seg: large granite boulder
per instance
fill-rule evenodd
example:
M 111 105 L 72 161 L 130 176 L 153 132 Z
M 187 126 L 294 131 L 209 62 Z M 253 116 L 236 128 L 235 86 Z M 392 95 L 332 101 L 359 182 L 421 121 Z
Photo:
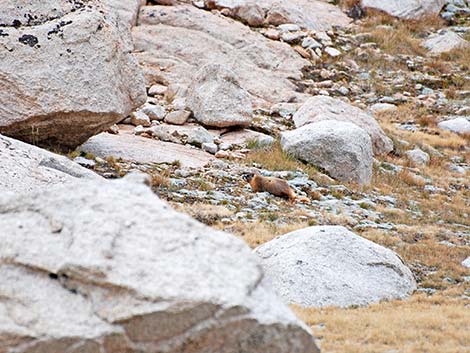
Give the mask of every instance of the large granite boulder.
M 347 26 L 351 20 L 337 7 L 324 1 L 318 0 L 259 0 L 255 1 L 251 0 L 205 0 L 204 2 L 207 7 L 211 9 L 224 9 L 231 16 L 253 26 L 259 26 L 265 24 L 277 25 L 289 23 L 293 23 L 298 25 L 302 28 L 313 30 L 329 30 L 336 26 Z
M 442 9 L 446 2 L 446 0 L 361 0 L 361 4 L 363 7 L 382 11 L 392 16 L 405 19 L 419 19 L 428 16 L 437 16 Z
M 416 288 L 416 283 L 410 270 L 394 252 L 359 236 L 340 226 L 315 226 L 286 234 L 260 246 L 255 251 L 261 259 L 269 281 L 273 284 L 280 296 L 288 303 L 309 307 L 365 305 L 383 300 L 407 298 Z
M 438 122 L 438 127 L 442 129 L 450 131 L 455 133 L 464 135 L 469 134 L 470 134 L 470 115 L 469 117 L 461 116 L 450 116 L 448 120 L 445 120 L 439 123 Z
M 7 192 L 21 193 L 22 192 L 30 192 L 44 190 L 52 186 L 73 183 L 76 178 L 93 179 L 101 179 L 101 177 L 94 173 L 63 156 L 58 155 L 28 144 L 0 135 L 0 194 Z
M 294 130 L 282 133 L 281 138 L 281 145 L 283 150 L 287 153 L 298 159 L 322 168 L 327 171 L 330 176 L 342 182 L 351 182 L 361 184 L 369 184 L 371 180 L 372 176 L 373 157 L 371 140 L 366 131 L 354 124 L 347 122 L 340 122 L 333 120 L 325 120 L 317 123 L 311 123 Z
M 91 136 L 107 128 L 129 114 L 132 110 L 145 102 L 145 87 L 143 77 L 136 61 L 130 52 L 132 48 L 129 31 L 125 28 L 113 7 L 95 0 L 83 1 L 48 0 L 40 4 L 36 1 L 23 0 L 20 7 L 14 0 L 0 0 L 0 34 L 0 133 L 34 144 L 57 146 L 63 148 L 73 148 Z
M 213 230 L 173 210 L 157 198 L 145 185 L 121 181 L 76 182 L 71 193 L 70 186 L 51 187 L 39 193 L 15 195 L 0 193 L 0 228 L 3 232 L 0 251 L 0 351 L 20 353 L 47 352 L 114 353 L 118 352 L 163 353 L 238 353 L 242 352 L 311 353 L 318 352 L 312 337 L 305 327 L 265 284 L 264 273 L 258 259 L 243 241 L 225 233 Z
M 254 107 L 269 108 L 273 102 L 285 102 L 295 100 L 304 100 L 305 96 L 297 91 L 296 85 L 292 81 L 302 79 L 302 68 L 310 64 L 293 49 L 288 44 L 270 40 L 241 23 L 226 17 L 202 10 L 190 5 L 179 5 L 175 6 L 144 6 L 141 10 L 137 26 L 132 31 L 139 61 L 143 67 L 149 86 L 156 83 L 181 87 L 177 97 L 184 96 L 184 89 L 189 86 L 198 70 L 206 64 L 216 64 L 221 65 L 233 71 L 240 85 L 253 96 Z
M 457 49 L 462 48 L 469 47 L 470 43 L 458 34 L 452 31 L 445 31 L 445 30 L 431 35 L 424 41 L 423 46 L 428 49 L 431 55 L 439 55 L 443 53 L 447 53 Z
M 187 105 L 192 111 L 196 120 L 204 125 L 214 127 L 248 126 L 251 122 L 253 113 L 251 96 L 240 84 L 232 71 L 221 65 L 215 64 L 208 64 L 200 69 L 188 89 L 187 98 Z
M 320 95 L 309 98 L 293 116 L 296 127 L 300 127 L 313 122 L 317 122 L 325 120 L 334 120 L 353 123 L 365 130 L 372 139 L 374 155 L 387 154 L 393 150 L 393 142 L 384 132 L 372 114 L 362 110 L 340 99 Z

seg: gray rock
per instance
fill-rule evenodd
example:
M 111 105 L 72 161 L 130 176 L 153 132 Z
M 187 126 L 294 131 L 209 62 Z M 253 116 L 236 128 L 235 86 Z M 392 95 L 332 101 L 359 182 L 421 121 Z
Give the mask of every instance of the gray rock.
M 163 141 L 167 141 L 175 143 L 184 144 L 188 143 L 200 147 L 204 143 L 214 143 L 214 136 L 205 129 L 204 127 L 196 125 L 187 125 L 181 126 L 165 124 L 161 124 L 153 127 L 147 131 L 159 139 Z
M 297 128 L 313 122 L 317 122 L 325 120 L 334 120 L 353 123 L 367 131 L 372 139 L 374 154 L 383 154 L 388 153 L 393 150 L 393 142 L 386 135 L 372 115 L 354 106 L 339 99 L 323 96 L 315 96 L 308 99 L 300 109 L 296 113 L 293 118 Z
M 0 194 L 11 191 L 15 193 L 33 191 L 44 190 L 57 184 L 69 184 L 77 178 L 94 179 L 101 179 L 98 175 L 84 168 L 64 157 L 25 143 L 0 135 Z
M 258 132 L 246 129 L 240 129 L 242 130 L 237 130 L 226 133 L 221 136 L 222 142 L 226 144 L 240 146 L 246 148 L 250 143 L 258 147 L 265 147 L 271 145 L 275 142 L 274 138 L 268 135 Z
M 195 352 L 220 353 L 255 352 L 304 353 L 319 352 L 309 331 L 274 294 L 263 279 L 264 274 L 259 261 L 244 242 L 228 234 L 216 231 L 174 211 L 143 185 L 120 180 L 112 182 L 76 182 L 71 193 L 70 186 L 51 187 L 39 193 L 6 196 L 0 194 L 0 228 L 2 232 L 2 245 L 0 249 L 0 308 L 1 312 L 0 339 L 5 352 L 119 352 L 166 353 Z
M 338 50 L 332 47 L 327 47 L 323 50 L 330 56 L 333 57 L 337 57 L 341 55 L 341 52 Z
M 150 86 L 148 93 L 150 96 L 163 95 L 167 92 L 168 87 L 163 85 L 157 84 Z
M 353 305 L 364 305 L 390 299 L 403 299 L 410 295 L 416 288 L 416 283 L 410 270 L 404 265 L 402 260 L 392 251 L 365 239 L 340 226 L 316 226 L 289 233 L 275 239 L 256 248 L 255 252 L 260 256 L 269 281 L 273 284 L 279 295 L 288 303 L 314 307 L 335 306 L 345 307 Z
M 232 70 L 243 88 L 253 96 L 255 107 L 268 107 L 275 103 L 303 97 L 303 94 L 296 92 L 297 87 L 290 79 L 298 80 L 302 78 L 302 68 L 308 65 L 308 61 L 301 58 L 295 50 L 285 43 L 270 40 L 240 23 L 222 16 L 218 16 L 190 5 L 180 5 L 176 6 L 144 6 L 139 16 L 139 26 L 133 28 L 133 35 L 138 57 L 146 73 L 149 84 L 164 81 L 172 85 L 177 84 L 186 88 L 190 83 L 195 72 L 208 63 L 220 64 Z M 165 67 L 164 71 L 157 68 Z M 178 97 L 185 94 L 181 92 Z
M 467 268 L 470 268 L 470 257 L 468 257 L 463 261 L 462 261 L 461 265 Z
M 145 102 L 145 87 L 141 71 L 131 53 L 130 37 L 126 27 L 121 28 L 114 7 L 102 5 L 99 1 L 78 2 L 47 0 L 38 5 L 37 1 L 23 0 L 20 7 L 12 0 L 0 0 L 0 23 L 4 25 L 0 39 L 0 133 L 34 144 L 52 145 L 64 148 L 74 148 L 91 136 L 105 130 Z
M 470 44 L 467 40 L 463 39 L 460 35 L 452 31 L 442 31 L 432 35 L 424 41 L 423 46 L 430 51 L 431 55 L 438 55 L 449 52 L 456 49 L 470 46 Z
M 140 125 L 144 127 L 148 127 L 151 126 L 151 122 L 149 117 L 142 111 L 136 111 L 131 114 L 131 124 L 135 125 L 133 126 L 138 126 Z
M 416 166 L 421 166 L 428 165 L 430 160 L 430 158 L 429 154 L 425 152 L 418 148 L 415 148 L 415 149 L 405 152 L 405 154 L 411 163 Z
M 230 16 L 240 19 L 248 24 L 258 26 L 262 24 L 283 25 L 295 26 L 314 30 L 330 30 L 334 26 L 346 26 L 350 21 L 346 15 L 337 7 L 323 1 L 313 0 L 259 0 L 255 1 L 247 0 L 205 0 L 205 5 L 212 9 L 227 9 Z
M 326 170 L 335 179 L 346 182 L 352 182 L 362 184 L 367 184 L 371 181 L 373 160 L 372 147 L 371 140 L 367 132 L 356 125 L 348 122 L 340 122 L 332 120 L 325 120 L 317 123 L 308 124 L 292 131 L 288 131 L 281 134 L 281 145 L 283 150 L 287 153 L 299 159 L 320 167 Z
M 211 154 L 213 154 L 217 153 L 218 149 L 218 146 L 214 143 L 203 143 L 202 145 L 202 149 L 207 152 Z
M 187 101 L 187 105 L 192 111 L 196 119 L 203 124 L 207 126 L 221 127 L 240 126 L 247 126 L 251 123 L 253 111 L 251 97 L 245 89 L 240 85 L 234 72 L 221 65 L 215 64 L 208 64 L 200 69 L 194 78 L 192 83 L 188 89 Z
M 470 122 L 467 118 L 463 117 L 454 117 L 454 118 L 444 121 L 440 122 L 438 125 L 439 128 L 450 131 L 460 134 L 469 134 L 470 132 Z
M 184 167 L 200 168 L 209 163 L 213 158 L 211 155 L 200 150 L 187 146 L 150 139 L 132 135 L 128 132 L 124 132 L 118 135 L 114 135 L 103 133 L 93 137 L 80 147 L 79 150 L 92 154 L 101 158 L 113 157 L 144 164 L 179 163 Z
M 419 19 L 425 16 L 437 16 L 445 4 L 446 0 L 361 0 L 362 7 L 379 10 L 396 17 L 407 19 Z
M 374 113 L 383 113 L 394 112 L 398 109 L 396 105 L 388 103 L 374 103 L 370 108 L 370 110 Z
M 157 105 L 146 103 L 140 110 L 150 118 L 150 120 L 155 121 L 159 121 L 163 120 L 166 114 L 166 111 L 164 107 L 160 105 Z
M 177 125 L 182 125 L 186 123 L 191 114 L 191 112 L 183 110 L 176 110 L 166 115 L 165 119 L 164 119 L 166 123 Z
M 317 48 L 321 48 L 322 47 L 321 44 L 314 39 L 310 37 L 305 37 L 307 38 L 304 38 L 301 45 L 303 46 L 301 47 L 313 49 Z

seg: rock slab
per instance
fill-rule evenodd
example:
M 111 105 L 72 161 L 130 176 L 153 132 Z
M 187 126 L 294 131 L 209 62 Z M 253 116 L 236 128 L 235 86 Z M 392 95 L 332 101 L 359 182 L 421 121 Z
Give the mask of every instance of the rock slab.
M 21 192 L 33 192 L 46 189 L 52 186 L 65 184 L 69 184 L 77 178 L 92 179 L 102 179 L 98 175 L 94 173 L 63 156 L 58 155 L 28 144 L 0 135 L 0 194 L 8 192 L 20 193 Z
M 0 0 L 0 24 L 4 24 L 0 38 L 0 133 L 31 143 L 69 149 L 77 146 L 91 136 L 105 130 L 145 102 L 145 87 L 142 73 L 131 51 L 129 31 L 120 21 L 113 8 L 94 0 L 88 2 L 48 0 L 37 6 L 37 1 L 25 0 L 20 7 L 12 0 Z
M 361 0 L 361 5 L 365 8 L 369 8 L 382 11 L 392 16 L 405 19 L 419 19 L 426 16 L 437 16 L 442 9 L 446 2 L 446 0 Z
M 311 123 L 294 130 L 282 133 L 281 138 L 281 146 L 284 151 L 298 159 L 322 168 L 328 172 L 331 177 L 344 182 L 351 182 L 361 184 L 366 184 L 370 183 L 372 176 L 373 157 L 371 140 L 367 132 L 356 125 L 348 122 L 340 122 L 333 120 L 326 120 L 316 123 Z
M 346 102 L 339 99 L 320 95 L 309 98 L 293 116 L 296 127 L 300 127 L 313 122 L 317 122 L 325 120 L 334 120 L 353 123 L 367 131 L 372 140 L 374 154 L 380 155 L 388 153 L 393 150 L 393 142 L 384 132 L 373 116 L 369 113 L 362 110 Z
M 0 255 L 0 346 L 3 352 L 27 353 L 38 352 L 70 352 L 93 353 L 137 352 L 188 353 L 196 352 L 221 353 L 257 352 L 296 353 L 320 352 L 306 328 L 266 285 L 263 270 L 257 258 L 243 241 L 225 233 L 215 231 L 173 210 L 142 184 L 121 181 L 77 182 L 71 194 L 69 187 L 53 187 L 39 193 L 10 196 L 0 195 L 0 228 L 2 232 Z
M 416 288 L 416 283 L 410 270 L 394 252 L 359 236 L 340 226 L 315 226 L 286 234 L 256 248 L 255 252 L 260 256 L 268 278 L 279 294 L 287 303 L 310 307 L 365 305 L 389 299 L 403 299 L 410 295 Z

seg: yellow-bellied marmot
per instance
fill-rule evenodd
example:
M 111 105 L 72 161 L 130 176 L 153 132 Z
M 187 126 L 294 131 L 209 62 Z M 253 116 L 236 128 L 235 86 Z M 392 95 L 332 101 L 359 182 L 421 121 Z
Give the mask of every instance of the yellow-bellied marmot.
M 271 177 L 265 177 L 259 174 L 249 173 L 243 175 L 243 179 L 249 183 L 251 187 L 254 192 L 268 192 L 276 196 L 280 197 L 285 198 L 292 202 L 298 201 L 306 203 L 310 202 L 309 198 L 297 196 L 292 189 L 288 183 L 284 180 L 279 178 Z

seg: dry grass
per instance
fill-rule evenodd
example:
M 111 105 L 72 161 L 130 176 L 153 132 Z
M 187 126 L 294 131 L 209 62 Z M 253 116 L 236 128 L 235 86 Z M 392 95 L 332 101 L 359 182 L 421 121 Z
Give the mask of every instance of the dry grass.
M 320 344 L 322 351 L 330 353 L 377 353 L 381 352 L 420 353 L 470 353 L 470 311 L 464 301 L 447 297 L 443 295 L 430 297 L 422 295 L 417 295 L 406 301 L 396 301 L 374 305 L 364 308 L 355 308 L 345 309 L 335 308 L 315 309 L 293 308 L 297 315 L 311 327 Z M 456 293 L 449 293 L 449 296 Z
M 204 224 L 211 226 L 215 225 L 219 222 L 224 218 L 229 217 L 233 215 L 233 211 L 232 211 L 225 207 L 220 205 L 214 205 L 197 202 L 199 203 L 190 204 L 172 203 L 172 206 L 179 211 L 189 214 L 193 218 Z
M 440 56 L 441 59 L 447 61 L 447 62 L 451 62 L 459 64 L 463 70 L 470 70 L 470 46 L 466 46 L 468 47 L 456 49 L 448 53 L 445 53 Z M 464 87 L 466 88 L 470 87 L 470 84 L 467 79 L 466 85 L 465 83 Z

